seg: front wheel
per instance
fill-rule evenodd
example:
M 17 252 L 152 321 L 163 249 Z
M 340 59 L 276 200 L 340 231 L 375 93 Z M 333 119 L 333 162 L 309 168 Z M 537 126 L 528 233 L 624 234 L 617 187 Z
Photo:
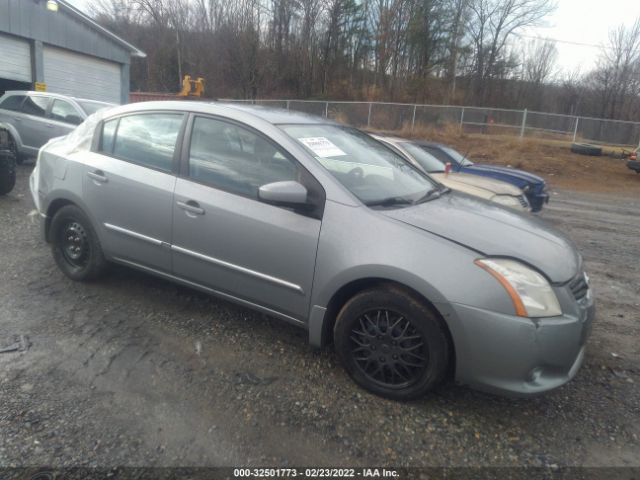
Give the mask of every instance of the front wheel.
M 52 219 L 50 236 L 53 256 L 59 268 L 70 278 L 77 281 L 84 281 L 96 278 L 105 271 L 106 263 L 98 238 L 86 214 L 79 208 L 73 205 L 67 205 L 59 210 Z
M 345 304 L 338 315 L 334 329 L 334 339 L 337 353 L 346 370 L 356 383 L 373 393 L 396 400 L 409 400 L 421 397 L 442 381 L 448 369 L 450 350 L 449 340 L 442 322 L 435 312 L 413 293 L 393 285 L 363 291 L 356 295 Z

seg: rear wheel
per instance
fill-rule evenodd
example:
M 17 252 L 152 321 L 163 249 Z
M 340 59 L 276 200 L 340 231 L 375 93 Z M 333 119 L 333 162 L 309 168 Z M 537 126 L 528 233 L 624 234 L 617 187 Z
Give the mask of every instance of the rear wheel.
M 15 185 L 16 179 L 16 169 L 17 147 L 11 135 L 7 134 L 7 145 L 0 146 L 0 195 L 4 195 L 10 192 Z
M 400 400 L 407 400 L 419 398 L 439 384 L 444 377 L 448 367 L 450 350 L 448 338 L 441 320 L 426 304 L 411 293 L 392 284 L 384 287 L 363 291 L 348 301 L 338 314 L 334 330 L 336 350 L 345 368 L 354 381 L 367 390 L 385 397 Z
M 54 216 L 52 220 L 50 236 L 53 256 L 58 266 L 69 278 L 79 281 L 91 280 L 102 274 L 106 266 L 106 262 L 97 236 L 88 218 L 81 209 L 73 205 L 69 205 L 60 209 Z

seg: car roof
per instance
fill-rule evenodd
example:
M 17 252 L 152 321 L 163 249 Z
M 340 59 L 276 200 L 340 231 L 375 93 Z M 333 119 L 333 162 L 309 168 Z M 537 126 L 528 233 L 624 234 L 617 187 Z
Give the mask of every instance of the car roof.
M 284 109 L 263 106 L 249 105 L 211 101 L 211 102 L 187 100 L 165 100 L 161 101 L 137 102 L 110 109 L 107 117 L 131 113 L 157 110 L 182 111 L 215 115 L 239 113 L 244 116 L 248 115 L 274 125 L 285 124 L 310 124 L 339 125 L 332 120 L 300 112 L 288 111 Z
M 247 112 L 259 117 L 273 124 L 336 124 L 336 122 L 326 118 L 302 112 L 288 110 L 281 108 L 277 108 L 259 105 L 254 105 L 235 103 L 216 103 L 219 105 Z
M 423 140 L 410 139 L 406 138 L 391 136 L 386 135 L 372 134 L 376 138 L 385 141 L 393 143 L 412 143 L 418 145 L 424 146 L 441 147 L 445 147 L 446 145 L 434 142 Z
M 66 100 L 70 100 L 96 103 L 103 104 L 107 106 L 117 105 L 115 104 L 98 100 L 88 99 L 75 97 L 58 93 L 43 91 L 14 90 L 9 90 L 4 93 L 6 94 L 17 95 L 32 95 L 47 96 L 60 99 Z

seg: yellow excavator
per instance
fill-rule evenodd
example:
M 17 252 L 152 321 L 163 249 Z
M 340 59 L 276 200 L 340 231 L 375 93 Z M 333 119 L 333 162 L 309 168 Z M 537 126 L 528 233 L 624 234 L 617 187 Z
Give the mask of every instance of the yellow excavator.
M 177 95 L 181 97 L 200 97 L 203 95 L 205 86 L 204 84 L 205 82 L 203 78 L 199 76 L 196 80 L 192 80 L 191 75 L 185 75 L 182 82 L 182 89 Z

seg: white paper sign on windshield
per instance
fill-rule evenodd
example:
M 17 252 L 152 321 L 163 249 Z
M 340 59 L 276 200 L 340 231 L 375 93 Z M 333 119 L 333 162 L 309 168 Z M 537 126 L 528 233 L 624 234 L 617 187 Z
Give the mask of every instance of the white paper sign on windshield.
M 325 137 L 305 137 L 297 139 L 312 151 L 317 156 L 323 158 L 341 156 L 345 156 L 347 154 Z

